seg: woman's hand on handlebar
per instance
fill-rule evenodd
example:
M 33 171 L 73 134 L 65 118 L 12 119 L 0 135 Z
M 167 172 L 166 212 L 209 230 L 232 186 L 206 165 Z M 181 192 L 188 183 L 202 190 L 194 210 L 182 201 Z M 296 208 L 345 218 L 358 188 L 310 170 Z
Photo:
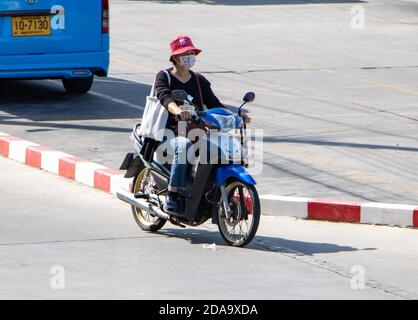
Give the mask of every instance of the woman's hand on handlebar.
M 190 113 L 191 112 L 185 111 L 180 110 L 180 112 L 176 114 L 176 119 L 178 120 L 187 121 L 192 119 L 192 117 Z
M 191 115 L 188 111 L 184 111 L 175 103 L 170 103 L 169 106 L 169 111 L 173 114 L 174 114 L 176 120 L 178 121 L 182 120 L 183 121 L 187 121 L 191 119 Z
M 176 117 L 174 118 L 178 121 L 181 120 L 186 121 L 191 119 L 191 115 L 189 112 L 185 111 L 182 110 L 175 102 L 171 102 L 168 106 L 168 111 Z
M 251 122 L 251 117 L 247 116 L 249 115 L 245 113 L 241 113 L 243 114 L 241 115 L 243 119 L 245 124 L 247 124 Z

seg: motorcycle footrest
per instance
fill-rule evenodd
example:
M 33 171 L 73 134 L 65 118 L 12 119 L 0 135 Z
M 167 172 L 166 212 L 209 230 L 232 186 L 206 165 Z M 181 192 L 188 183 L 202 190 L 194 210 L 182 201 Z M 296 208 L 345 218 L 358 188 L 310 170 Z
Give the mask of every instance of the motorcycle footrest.
M 134 194 L 134 198 L 139 199 L 149 199 L 149 195 L 144 193 L 139 192 L 139 193 Z

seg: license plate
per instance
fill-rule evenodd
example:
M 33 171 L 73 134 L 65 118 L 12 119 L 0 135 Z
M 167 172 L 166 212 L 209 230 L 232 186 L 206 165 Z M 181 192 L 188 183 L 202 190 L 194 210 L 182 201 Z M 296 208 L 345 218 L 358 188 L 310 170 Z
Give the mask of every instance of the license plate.
M 47 36 L 51 34 L 50 20 L 50 16 L 20 16 L 18 17 L 12 17 L 12 33 L 14 37 L 23 36 Z

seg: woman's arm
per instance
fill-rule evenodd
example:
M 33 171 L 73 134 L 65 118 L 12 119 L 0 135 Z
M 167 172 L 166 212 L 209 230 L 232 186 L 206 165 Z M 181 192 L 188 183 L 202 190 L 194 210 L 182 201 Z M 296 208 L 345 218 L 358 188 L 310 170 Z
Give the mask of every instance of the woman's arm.
M 157 75 L 156 77 L 155 86 L 155 93 L 161 104 L 170 111 L 168 107 L 169 105 L 173 103 L 175 104 L 175 102 L 171 97 L 171 89 L 170 91 L 167 75 L 162 69 Z
M 181 115 L 181 120 L 190 120 L 190 115 L 187 111 L 182 111 L 176 103 L 171 97 L 171 89 L 170 91 L 167 75 L 162 69 L 156 76 L 155 91 L 156 95 L 160 102 L 171 114 L 176 115 Z

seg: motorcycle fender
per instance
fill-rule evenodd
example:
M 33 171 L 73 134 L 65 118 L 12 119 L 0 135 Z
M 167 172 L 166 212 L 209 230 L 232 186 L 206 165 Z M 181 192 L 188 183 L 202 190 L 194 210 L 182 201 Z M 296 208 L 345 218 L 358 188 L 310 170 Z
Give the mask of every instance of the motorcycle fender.
M 255 185 L 257 183 L 256 182 L 251 175 L 247 172 L 245 168 L 238 164 L 228 164 L 226 165 L 221 165 L 216 168 L 216 178 L 215 182 L 217 186 L 218 186 L 224 183 L 230 178 L 236 178 L 246 183 L 251 185 Z
M 124 177 L 127 178 L 131 178 L 137 176 L 140 171 L 144 168 L 144 165 L 142 160 L 141 157 L 137 156 L 131 160 L 128 166 L 125 170 L 127 170 L 127 171 Z
M 127 153 L 119 169 L 122 170 L 128 170 L 130 166 L 134 156 L 134 153 Z

